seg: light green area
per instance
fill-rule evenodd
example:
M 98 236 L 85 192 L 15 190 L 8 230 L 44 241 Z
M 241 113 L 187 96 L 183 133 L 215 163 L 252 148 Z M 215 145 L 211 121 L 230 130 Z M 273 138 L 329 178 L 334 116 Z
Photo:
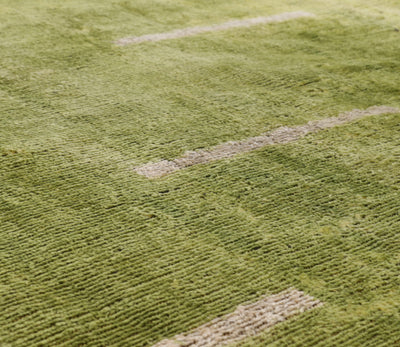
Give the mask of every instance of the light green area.
M 260 296 L 293 287 L 324 301 L 324 307 L 295 317 L 254 339 L 243 342 L 244 346 L 328 346 L 392 346 L 400 343 L 400 211 L 400 115 L 376 116 L 306 137 L 294 144 L 273 146 L 231 159 L 190 168 L 159 180 L 149 180 L 134 173 L 131 167 L 153 160 L 176 158 L 183 152 L 256 135 L 282 125 L 294 125 L 339 114 L 344 111 L 376 105 L 400 106 L 400 32 L 395 30 L 400 14 L 398 1 L 288 1 L 144 1 L 0 1 L 0 346 L 145 346 L 197 326 L 234 309 L 240 303 L 257 300 Z M 111 41 L 125 36 L 155 33 L 186 27 L 300 10 L 314 12 L 318 17 L 200 35 L 195 37 L 116 48 Z

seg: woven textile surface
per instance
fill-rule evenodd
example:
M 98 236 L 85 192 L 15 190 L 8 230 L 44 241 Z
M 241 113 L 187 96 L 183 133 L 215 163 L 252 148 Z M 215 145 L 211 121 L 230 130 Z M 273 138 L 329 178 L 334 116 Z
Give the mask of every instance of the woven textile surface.
M 400 6 L 397 0 L 292 1 L 96 0 L 0 0 L 0 346 L 152 346 L 181 339 L 195 345 L 269 346 L 400 346 L 400 109 Z M 151 162 L 177 166 L 151 178 L 137 172 Z M 160 33 L 162 40 L 143 40 L 134 44 L 116 44 L 125 38 L 151 38 Z M 335 124 L 331 121 L 356 114 Z

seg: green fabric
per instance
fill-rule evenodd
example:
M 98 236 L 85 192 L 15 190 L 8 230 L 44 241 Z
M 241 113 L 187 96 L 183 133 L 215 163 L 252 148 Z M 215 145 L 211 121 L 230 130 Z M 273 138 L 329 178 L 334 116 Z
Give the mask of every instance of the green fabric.
M 292 144 L 272 146 L 230 159 L 192 167 L 161 179 L 150 180 L 136 174 L 132 168 L 148 162 L 178 157 L 188 150 L 207 148 L 223 142 L 254 136 L 283 125 L 291 126 L 338 115 L 344 111 L 376 105 L 400 106 L 400 32 L 395 30 L 400 8 L 398 1 L 278 1 L 166 1 L 64 1 L 0 0 L 0 346 L 147 346 L 200 325 L 216 317 L 233 311 L 237 305 L 292 287 L 302 290 L 325 303 L 323 307 L 298 315 L 253 339 L 242 342 L 246 346 L 342 346 L 392 346 L 400 343 L 400 211 L 400 115 L 375 116 L 309 136 Z M 175 29 L 300 10 L 312 12 L 317 17 L 210 33 L 187 38 L 121 47 L 111 43 L 121 37 L 170 31 Z

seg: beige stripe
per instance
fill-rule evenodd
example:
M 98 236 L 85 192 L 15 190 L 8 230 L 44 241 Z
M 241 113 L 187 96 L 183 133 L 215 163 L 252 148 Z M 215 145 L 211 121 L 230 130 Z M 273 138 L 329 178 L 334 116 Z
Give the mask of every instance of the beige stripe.
M 225 158 L 229 158 L 238 154 L 252 151 L 268 145 L 279 144 L 283 144 L 295 141 L 305 136 L 309 133 L 313 133 L 318 131 L 347 123 L 367 116 L 394 113 L 400 113 L 400 109 L 384 106 L 374 106 L 364 110 L 355 110 L 341 114 L 337 117 L 328 118 L 320 120 L 312 121 L 304 125 L 292 127 L 281 127 L 267 133 L 254 137 L 239 141 L 233 141 L 221 144 L 209 150 L 188 151 L 181 157 L 170 161 L 164 160 L 153 163 L 149 163 L 139 167 L 133 168 L 137 173 L 148 178 L 158 178 L 163 176 L 193 165 L 201 164 Z
M 186 334 L 180 334 L 171 339 L 161 341 L 152 347 L 212 347 L 224 345 L 253 336 L 285 320 L 294 315 L 322 305 L 320 301 L 295 289 L 291 289 L 271 296 L 266 297 L 255 303 L 243 306 L 239 306 L 234 312 L 223 317 L 217 318 L 206 324 Z
M 303 17 L 312 17 L 315 15 L 305 12 L 300 11 L 294 12 L 284 13 L 267 17 L 260 17 L 242 20 L 235 20 L 226 22 L 222 24 L 218 24 L 209 26 L 202 26 L 180 29 L 169 32 L 163 33 L 150 34 L 141 36 L 132 36 L 120 39 L 114 42 L 116 45 L 123 46 L 131 44 L 136 44 L 144 42 L 152 42 L 164 40 L 175 39 L 190 36 L 192 36 L 208 32 L 218 31 L 241 27 L 248 27 L 261 24 L 265 24 L 275 22 L 281 22 Z

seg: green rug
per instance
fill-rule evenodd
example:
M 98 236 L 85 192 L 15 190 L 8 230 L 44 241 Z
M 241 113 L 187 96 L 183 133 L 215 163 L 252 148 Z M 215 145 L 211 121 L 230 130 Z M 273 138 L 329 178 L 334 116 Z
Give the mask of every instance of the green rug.
M 293 316 L 255 336 L 231 344 L 237 346 L 400 346 L 400 113 L 369 116 L 334 128 L 322 130 L 290 143 L 272 145 L 226 159 L 188 167 L 161 178 L 149 179 L 136 173 L 134 168 L 150 162 L 180 158 L 185 152 L 211 148 L 223 143 L 254 137 L 283 126 L 293 127 L 375 105 L 400 108 L 400 3 L 396 0 L 297 1 L 147 0 L 68 0 L 0 0 L 0 346 L 151 346 L 164 339 L 186 333 L 218 317 L 234 312 L 237 306 L 294 288 L 321 301 L 324 305 Z M 295 11 L 314 13 L 315 17 L 204 33 L 189 37 L 123 46 L 114 44 L 120 38 L 161 33 Z

